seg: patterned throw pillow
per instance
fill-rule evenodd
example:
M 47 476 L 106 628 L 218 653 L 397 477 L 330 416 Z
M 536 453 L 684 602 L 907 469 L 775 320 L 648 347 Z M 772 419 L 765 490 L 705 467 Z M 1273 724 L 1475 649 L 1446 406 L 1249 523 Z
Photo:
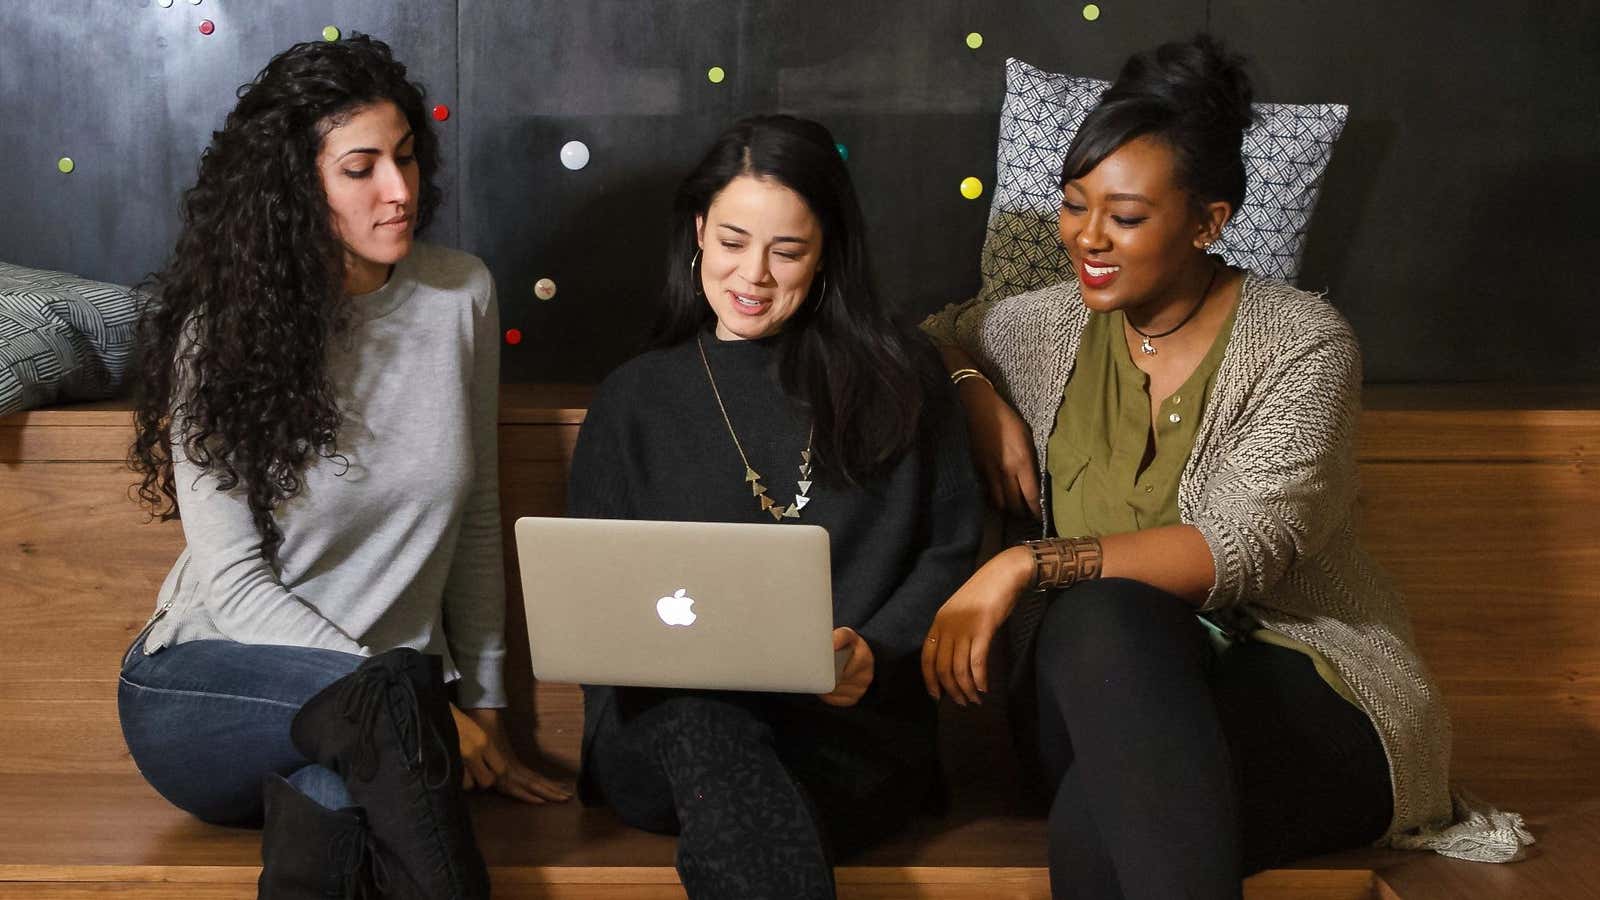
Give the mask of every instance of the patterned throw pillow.
M 110 395 L 120 386 L 132 349 L 134 332 L 143 296 L 125 287 L 86 280 L 69 274 L 21 267 L 0 262 L 0 416 L 57 401 L 100 399 Z
M 1014 58 L 1007 61 L 1007 91 L 1001 114 L 995 186 L 981 259 L 982 299 L 1010 296 L 1074 277 L 1057 234 L 1060 168 L 1072 138 L 1109 84 L 1103 80 L 1046 72 Z M 1243 149 L 1247 175 L 1246 198 L 1213 248 L 1231 263 L 1260 274 L 1292 281 L 1299 271 L 1306 231 L 1334 145 L 1346 122 L 1349 107 L 1338 104 L 1301 105 L 1257 103 L 1258 122 L 1245 135 Z

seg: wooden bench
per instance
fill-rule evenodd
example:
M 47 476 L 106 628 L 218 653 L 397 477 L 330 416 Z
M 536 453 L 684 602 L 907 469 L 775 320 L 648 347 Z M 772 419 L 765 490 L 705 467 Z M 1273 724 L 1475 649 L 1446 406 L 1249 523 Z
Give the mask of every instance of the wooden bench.
M 1455 715 L 1455 779 L 1489 800 L 1524 813 L 1542 841 L 1530 861 L 1500 868 L 1414 854 L 1370 850 L 1341 854 L 1254 876 L 1245 886 L 1251 898 L 1600 897 L 1600 669 L 1600 390 L 1384 389 L 1370 390 L 1360 446 L 1366 540 L 1408 593 L 1419 642 Z M 115 682 L 119 655 L 149 615 L 158 584 L 182 544 L 177 524 L 150 524 L 128 496 L 132 477 L 122 464 L 130 434 L 127 404 L 113 402 L 0 417 L 0 611 L 7 626 L 0 652 L 0 897 L 252 897 L 259 858 L 257 833 L 202 825 L 168 806 L 140 780 L 122 743 L 116 717 Z M 1042 823 L 1024 815 L 999 709 L 963 710 L 946 705 L 942 743 L 955 801 L 946 816 L 920 820 L 910 833 L 838 870 L 841 896 L 849 898 L 1046 898 L 1049 894 Z M 499 897 L 679 899 L 670 840 L 626 829 L 608 811 L 567 806 L 534 808 L 483 795 L 474 810 Z M 566 466 L 589 392 L 582 388 L 507 386 L 502 402 L 502 490 L 506 520 L 563 510 Z M 513 721 L 519 745 L 570 771 L 575 764 L 581 724 L 580 696 L 571 685 L 534 684 L 528 670 L 514 566 L 508 574 Z

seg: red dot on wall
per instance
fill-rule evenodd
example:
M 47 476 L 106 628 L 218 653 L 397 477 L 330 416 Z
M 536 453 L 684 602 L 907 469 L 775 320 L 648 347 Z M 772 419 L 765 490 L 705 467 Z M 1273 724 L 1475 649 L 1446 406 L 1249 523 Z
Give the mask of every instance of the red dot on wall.
M 433 106 L 432 113 L 433 118 L 437 121 L 446 121 L 450 115 L 450 109 L 444 103 Z
M 214 23 L 210 20 L 206 19 L 199 24 L 199 32 L 204 35 L 210 35 L 214 33 L 215 29 Z
M 505 334 L 505 339 L 507 344 L 514 345 L 520 344 L 523 338 L 522 332 L 519 329 L 513 328 L 507 330 Z

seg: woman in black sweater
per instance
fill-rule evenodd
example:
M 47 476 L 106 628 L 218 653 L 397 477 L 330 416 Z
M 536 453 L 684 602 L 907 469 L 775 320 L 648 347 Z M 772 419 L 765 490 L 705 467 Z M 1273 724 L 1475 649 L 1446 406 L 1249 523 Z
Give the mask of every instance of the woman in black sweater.
M 649 351 L 620 367 L 600 386 L 579 439 L 572 467 L 569 509 L 580 517 L 822 525 L 831 537 L 836 647 L 851 653 L 836 689 L 823 697 L 587 686 L 583 784 L 585 800 L 607 802 L 635 827 L 679 834 L 679 873 L 692 898 L 833 897 L 832 860 L 882 839 L 905 823 L 936 783 L 935 707 L 920 686 L 918 654 L 934 613 L 970 572 L 980 532 L 978 491 L 968 460 L 963 420 L 931 346 L 894 319 L 871 290 L 859 203 L 830 133 L 815 123 L 780 115 L 745 119 L 724 133 L 677 191 L 664 308 Z

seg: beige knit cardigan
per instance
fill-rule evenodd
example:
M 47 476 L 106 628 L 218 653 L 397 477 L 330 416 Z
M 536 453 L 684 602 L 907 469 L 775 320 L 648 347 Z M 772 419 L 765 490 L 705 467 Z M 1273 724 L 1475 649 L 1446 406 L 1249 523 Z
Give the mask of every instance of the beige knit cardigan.
M 1360 352 L 1350 326 L 1328 302 L 1283 282 L 1246 274 L 1231 336 L 1178 487 L 1180 520 L 1200 530 L 1213 556 L 1217 576 L 1201 611 L 1243 610 L 1265 627 L 1316 648 L 1348 684 L 1378 731 L 1388 757 L 1395 805 L 1386 843 L 1435 849 L 1477 859 L 1512 859 L 1527 836 L 1520 823 L 1495 812 L 1473 827 L 1471 806 L 1453 811 L 1447 780 L 1452 737 L 1447 711 L 1415 649 L 1403 598 L 1360 546 L 1354 527 L 1357 487 L 1354 445 L 1362 382 Z M 1010 298 L 950 306 L 925 321 L 922 328 L 939 344 L 958 346 L 970 354 L 1031 427 L 1043 484 L 1048 443 L 1088 316 L 1076 279 Z M 1024 630 L 1038 622 L 1038 608 L 1025 617 Z

